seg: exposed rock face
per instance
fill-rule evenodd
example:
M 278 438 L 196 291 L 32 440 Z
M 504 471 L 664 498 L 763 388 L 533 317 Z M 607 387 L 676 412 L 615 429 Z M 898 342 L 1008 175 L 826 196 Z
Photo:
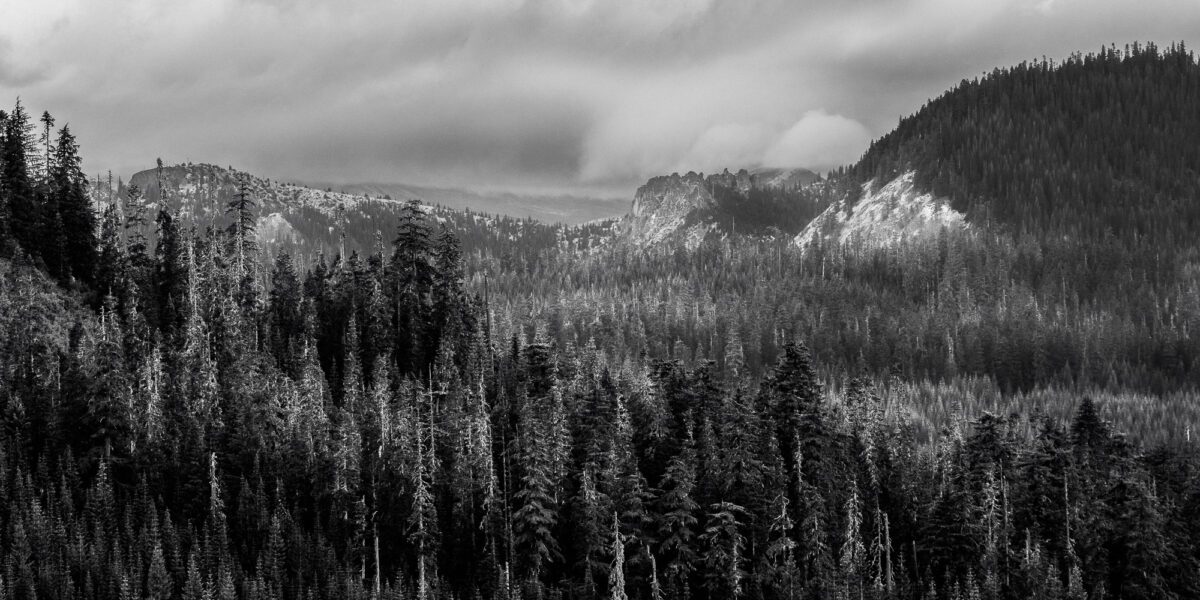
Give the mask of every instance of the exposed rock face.
M 879 188 L 874 181 L 864 184 L 861 197 L 851 205 L 844 199 L 833 204 L 807 226 L 794 240 L 800 248 L 810 247 L 818 243 L 825 245 L 840 245 L 849 244 L 866 249 L 887 247 L 905 241 L 934 236 L 943 229 L 963 229 L 969 227 L 962 214 L 950 208 L 947 200 L 916 190 L 913 184 L 913 172 L 907 172 Z
M 276 211 L 257 220 L 256 233 L 259 243 L 271 244 L 273 245 L 285 243 L 298 243 L 302 242 L 302 237 L 286 218 Z
M 633 203 L 632 216 L 639 217 L 687 213 L 699 208 L 709 208 L 715 203 L 704 177 L 694 172 L 681 176 L 677 174 L 652 178 L 637 190 Z
M 660 244 L 670 239 L 681 239 L 686 247 L 694 250 L 708 235 L 721 233 L 714 218 L 721 210 L 728 210 L 729 206 L 719 207 L 721 187 L 745 195 L 755 189 L 775 188 L 792 190 L 820 180 L 819 175 L 804 169 L 742 169 L 735 173 L 725 170 L 721 173 L 707 176 L 693 172 L 652 178 L 636 192 L 631 212 L 622 219 L 619 230 L 630 243 L 643 247 Z
M 652 178 L 636 192 L 631 213 L 622 220 L 623 229 L 629 240 L 637 245 L 644 246 L 661 243 L 669 237 L 687 228 L 700 226 L 700 214 L 715 207 L 715 199 L 707 181 L 702 175 L 690 172 L 685 175 L 674 174 Z

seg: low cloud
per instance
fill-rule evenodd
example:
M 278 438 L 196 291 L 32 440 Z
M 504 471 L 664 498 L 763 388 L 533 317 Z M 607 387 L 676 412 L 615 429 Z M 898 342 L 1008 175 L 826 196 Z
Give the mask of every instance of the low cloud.
M 714 171 L 722 168 L 755 165 L 761 162 L 763 145 L 769 140 L 770 132 L 766 127 L 756 124 L 724 123 L 709 128 L 698 137 L 676 170 L 684 170 Z
M 824 170 L 854 162 L 866 148 L 871 140 L 871 133 L 864 125 L 852 119 L 820 110 L 808 111 L 779 138 L 765 153 L 762 161 L 765 167 L 790 167 L 799 165 L 816 170 Z

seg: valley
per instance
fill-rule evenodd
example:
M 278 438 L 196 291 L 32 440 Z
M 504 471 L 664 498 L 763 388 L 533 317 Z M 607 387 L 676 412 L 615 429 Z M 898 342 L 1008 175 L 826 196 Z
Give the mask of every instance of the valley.
M 1163 49 L 1151 45 L 1014 65 L 957 85 L 898 122 L 853 164 L 831 170 L 741 168 L 653 175 L 620 205 L 574 197 L 496 197 L 444 188 L 372 185 L 310 187 L 207 163 L 161 164 L 113 182 L 84 178 L 71 130 L 60 129 L 51 166 L 36 168 L 24 107 L 5 114 L 0 163 L 0 598 L 432 598 L 678 600 L 837 598 L 1187 598 L 1198 590 L 1200 461 L 1192 435 L 1200 423 L 1200 146 L 1200 64 L 1182 44 Z

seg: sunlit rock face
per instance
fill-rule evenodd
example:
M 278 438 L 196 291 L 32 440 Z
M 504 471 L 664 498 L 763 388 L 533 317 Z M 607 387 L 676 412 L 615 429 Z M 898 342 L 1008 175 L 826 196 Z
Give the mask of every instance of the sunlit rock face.
M 652 178 L 636 192 L 631 212 L 623 220 L 624 232 L 632 243 L 643 246 L 657 244 L 691 226 L 697 225 L 695 218 L 699 213 L 715 207 L 715 199 L 704 176 L 694 173 L 681 176 L 677 174 Z
M 947 200 L 915 189 L 913 182 L 915 173 L 907 172 L 880 187 L 873 180 L 863 185 L 862 195 L 852 204 L 847 198 L 834 203 L 806 227 L 795 239 L 795 244 L 803 249 L 817 244 L 828 245 L 851 244 L 865 249 L 889 247 L 898 243 L 935 235 L 943 229 L 957 230 L 969 227 L 963 214 L 952 209 Z

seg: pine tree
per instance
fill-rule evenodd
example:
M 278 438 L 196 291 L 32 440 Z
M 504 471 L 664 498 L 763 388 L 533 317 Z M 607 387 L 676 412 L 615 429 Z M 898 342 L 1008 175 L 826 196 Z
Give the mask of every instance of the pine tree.
M 1080 404 L 1071 427 L 1072 442 L 1077 446 L 1093 450 L 1106 451 L 1111 438 L 1108 424 L 1100 418 L 1096 405 L 1090 397 L 1084 397 Z
M 233 251 L 238 278 L 243 278 L 250 268 L 250 262 L 255 254 L 257 249 L 254 237 L 257 224 L 257 220 L 253 212 L 257 205 L 250 193 L 248 176 L 243 174 L 238 179 L 238 189 L 234 198 L 227 203 L 226 214 L 233 218 L 227 229 L 234 243 Z
M 422 417 L 418 413 L 414 439 L 416 468 L 413 473 L 413 504 L 409 520 L 410 541 L 415 547 L 417 552 L 418 588 L 418 600 L 429 600 L 431 592 L 430 581 L 436 581 L 436 572 L 431 572 L 440 537 L 436 509 L 434 503 L 432 473 L 429 464 L 434 458 L 432 422 L 427 427 L 422 424 Z
M 155 292 L 154 323 L 168 338 L 174 335 L 182 323 L 184 313 L 182 308 L 186 293 L 186 283 L 188 275 L 184 261 L 184 250 L 179 230 L 175 218 L 169 211 L 165 203 L 161 203 L 156 217 L 157 231 L 157 240 L 154 259 L 155 270 L 153 279 Z
M 659 552 L 666 560 L 664 577 L 673 598 L 687 598 L 687 582 L 696 565 L 698 553 L 694 545 L 695 529 L 699 521 L 696 516 L 699 506 L 693 496 L 696 484 L 696 454 L 692 438 L 689 434 L 683 450 L 669 462 L 661 484 L 662 492 L 657 501 L 657 510 L 660 515 L 660 537 Z
M 863 593 L 863 573 L 865 564 L 866 550 L 861 537 L 862 508 L 858 493 L 858 487 L 856 482 L 851 488 L 851 495 L 845 506 L 846 515 L 845 520 L 846 527 L 841 549 L 839 555 L 839 568 L 841 575 L 841 593 L 846 597 L 860 597 Z
M 625 587 L 625 540 L 620 531 L 620 523 L 617 515 L 614 511 L 612 522 L 612 549 L 613 561 L 609 573 L 609 600 L 628 600 Z
M 771 435 L 761 430 L 756 412 L 739 389 L 725 399 L 717 416 L 722 426 L 718 433 L 719 445 L 719 461 L 716 474 L 720 481 L 719 492 L 721 496 L 758 511 L 761 505 L 769 502 L 771 498 L 765 498 L 767 480 L 765 463 L 763 459 L 763 441 Z
M 39 121 L 43 124 L 40 141 L 43 152 L 38 161 L 38 168 L 32 170 L 39 182 L 45 182 L 49 180 L 53 167 L 53 144 L 52 133 L 55 120 L 48 111 L 44 111 Z
M 832 457 L 829 447 L 829 435 L 823 403 L 821 386 L 817 379 L 810 352 L 803 343 L 789 343 L 784 348 L 784 352 L 770 378 L 763 387 L 767 397 L 762 403 L 769 406 L 780 444 L 787 477 L 793 481 L 804 480 L 817 490 L 817 494 L 834 485 L 831 481 L 833 466 L 828 464 Z M 795 506 L 798 511 L 805 507 L 806 501 L 797 496 Z M 796 512 L 793 518 L 800 523 L 803 513 Z
M 745 508 L 725 501 L 712 504 L 707 518 L 705 531 L 701 536 L 701 542 L 704 546 L 705 586 L 712 597 L 738 599 L 744 591 L 743 582 L 747 574 L 744 569 L 745 538 L 741 531 Z
M 49 274 L 55 278 L 64 279 L 70 275 L 70 267 L 67 254 L 67 244 L 62 215 L 59 205 L 60 197 L 55 188 L 51 187 L 52 181 L 47 181 L 45 185 L 39 186 L 35 193 L 37 202 L 40 207 L 40 218 L 38 238 L 40 244 L 36 250 Z
M 205 557 L 206 569 L 209 573 L 217 573 L 230 566 L 226 557 L 229 549 L 229 535 L 226 521 L 225 508 L 216 452 L 209 454 L 209 486 L 210 490 L 208 511 L 204 531 L 207 542 L 207 553 Z
M 26 150 L 27 168 L 30 180 L 34 187 L 35 203 L 39 208 L 38 236 L 39 246 L 31 252 L 41 256 L 47 271 L 54 277 L 61 279 L 66 275 L 67 269 L 65 262 L 65 240 L 56 196 L 53 192 L 50 178 L 52 161 L 51 152 L 53 117 L 45 110 L 40 120 L 42 127 L 36 150 L 32 144 Z
M 272 276 L 272 287 L 269 294 L 270 340 L 272 352 L 282 369 L 294 377 L 299 375 L 298 353 L 300 344 L 305 335 L 302 311 L 303 296 L 299 279 L 295 271 L 291 256 L 286 252 L 282 252 L 276 259 Z
M 101 222 L 100 248 L 95 285 L 101 293 L 114 295 L 125 306 L 129 301 L 127 289 L 127 266 L 124 247 L 120 239 L 120 224 L 118 219 L 117 210 L 114 205 L 109 205 L 105 210 Z
M 1180 597 L 1168 585 L 1164 566 L 1171 563 L 1169 545 L 1160 503 L 1152 487 L 1139 480 L 1117 481 L 1110 493 L 1113 535 L 1110 542 L 1110 559 L 1107 568 L 1109 591 L 1114 597 L 1140 599 Z M 1081 580 L 1075 589 L 1083 587 Z M 1075 578 L 1082 580 L 1082 575 Z
M 518 507 L 512 517 L 517 551 L 526 564 L 529 575 L 535 580 L 542 575 L 547 565 L 559 559 L 559 547 L 553 531 L 558 522 L 557 505 L 554 495 L 554 486 L 552 478 L 552 466 L 541 442 L 541 432 L 545 430 L 539 423 L 531 419 L 526 421 L 527 438 L 522 444 L 525 448 L 521 458 L 523 473 L 516 496 Z
M 444 222 L 440 227 L 433 247 L 433 261 L 435 277 L 432 292 L 432 307 L 433 313 L 432 330 L 427 333 L 435 352 L 442 352 L 444 345 L 452 344 L 454 353 L 465 353 L 465 344 L 456 344 L 455 336 L 463 340 L 470 324 L 463 321 L 467 315 L 462 286 L 463 276 L 461 251 L 458 238 Z
M 797 465 L 796 486 L 800 504 L 800 513 L 803 517 L 799 529 L 799 546 L 801 550 L 801 565 L 807 587 L 812 597 L 828 597 L 835 592 L 834 565 L 827 533 L 828 521 L 825 499 L 821 497 L 820 492 L 803 477 L 804 456 L 798 452 L 795 461 Z
M 59 131 L 51 175 L 51 191 L 62 221 L 61 229 L 65 243 L 65 257 L 71 276 L 88 283 L 93 283 L 96 271 L 98 247 L 96 225 L 96 215 L 86 190 L 86 178 L 82 172 L 78 146 L 67 125 Z
M 623 396 L 618 395 L 615 399 L 615 430 L 612 442 L 609 462 L 612 466 L 613 472 L 610 478 L 615 484 L 613 498 L 621 518 L 623 533 L 630 545 L 637 547 L 653 541 L 652 522 L 647 506 L 652 497 L 644 476 L 639 468 L 634 449 L 634 434 L 630 415 Z
M 146 577 L 146 589 L 147 597 L 152 600 L 167 600 L 173 596 L 174 587 L 167 569 L 164 551 L 160 541 L 156 539 L 151 554 L 151 559 Z
M 210 592 L 200 568 L 195 552 L 191 552 L 187 562 L 187 569 L 185 583 L 182 592 L 182 600 L 210 600 Z
M 4 129 L 0 149 L 0 192 L 3 196 L 4 213 L 7 230 L 15 241 L 30 254 L 35 254 L 39 246 L 37 238 L 40 227 L 40 205 L 36 202 L 35 188 L 28 169 L 28 151 L 32 134 L 28 115 L 18 98 L 14 108 L 4 121 Z
M 147 279 L 148 275 L 144 271 L 149 264 L 148 247 L 145 230 L 148 225 L 147 212 L 142 191 L 138 186 L 132 185 L 127 189 L 122 211 L 124 215 L 123 230 L 123 238 L 126 245 L 125 250 L 129 257 L 134 271 L 143 275 L 134 278 L 141 280 Z
M 788 510 L 788 494 L 779 492 L 771 503 L 770 522 L 768 529 L 768 541 L 763 553 L 766 564 L 765 572 L 762 574 L 764 587 L 773 593 L 773 597 L 788 600 L 796 600 L 800 591 L 799 571 L 795 551 L 798 543 L 790 537 L 794 526 Z
M 403 372 L 416 373 L 436 355 L 436 347 L 428 347 L 425 338 L 431 327 L 429 320 L 430 293 L 435 278 L 434 267 L 431 261 L 431 250 L 429 226 L 418 201 L 413 200 L 404 204 L 398 217 L 397 233 L 393 243 L 393 252 L 387 269 L 391 283 L 389 290 L 393 309 L 392 318 L 395 328 L 393 355 Z
M 598 577 L 604 577 L 610 566 L 605 559 L 608 554 L 610 545 L 608 539 L 610 533 L 605 522 L 606 516 L 612 512 L 612 503 L 608 496 L 597 489 L 596 480 L 597 466 L 593 463 L 584 465 L 580 471 L 578 491 L 572 504 L 571 521 L 575 531 L 575 544 L 576 552 L 581 555 L 579 563 L 583 592 L 590 595 L 597 595 L 596 581 Z

